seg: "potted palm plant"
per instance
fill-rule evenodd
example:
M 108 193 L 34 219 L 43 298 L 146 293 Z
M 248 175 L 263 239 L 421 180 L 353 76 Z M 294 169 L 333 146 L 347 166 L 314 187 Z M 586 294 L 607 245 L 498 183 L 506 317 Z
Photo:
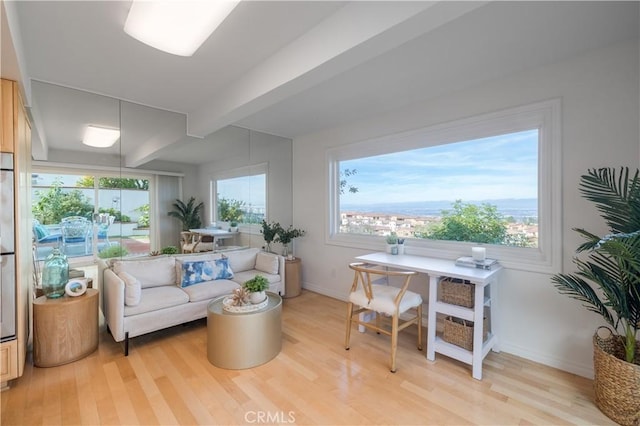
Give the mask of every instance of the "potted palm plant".
M 200 211 L 203 207 L 203 202 L 196 204 L 196 199 L 192 196 L 187 203 L 185 203 L 177 198 L 173 206 L 174 210 L 168 212 L 168 215 L 181 221 L 182 225 L 182 231 L 188 231 L 192 229 L 201 227 Z
M 640 326 L 640 178 L 638 170 L 631 177 L 628 168 L 621 168 L 619 174 L 612 168 L 590 169 L 587 174 L 581 177 L 580 190 L 583 197 L 594 203 L 609 228 L 609 233 L 602 237 L 580 228 L 575 229 L 586 241 L 577 248 L 577 253 L 585 253 L 587 257 L 573 259 L 578 271 L 572 274 L 556 274 L 551 280 L 561 293 L 578 300 L 590 311 L 600 314 L 610 328 L 609 336 L 602 336 L 599 329 L 594 336 L 594 381 L 596 405 L 608 416 L 620 424 L 637 425 L 640 421 L 640 347 L 637 339 Z

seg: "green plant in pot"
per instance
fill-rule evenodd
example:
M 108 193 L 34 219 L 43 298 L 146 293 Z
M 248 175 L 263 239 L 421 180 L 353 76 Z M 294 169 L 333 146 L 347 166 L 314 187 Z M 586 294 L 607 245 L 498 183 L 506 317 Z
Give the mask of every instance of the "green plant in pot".
M 271 244 L 275 239 L 277 235 L 278 230 L 282 228 L 278 222 L 272 222 L 270 223 L 264 220 L 263 220 L 261 224 L 262 227 L 261 232 L 265 241 L 265 249 L 267 252 L 271 252 Z
M 276 242 L 282 243 L 284 247 L 283 252 L 283 256 L 290 258 L 292 258 L 293 254 L 291 250 L 290 243 L 296 238 L 301 237 L 305 235 L 305 230 L 296 229 L 291 225 L 286 229 L 280 227 L 277 231 Z
M 609 229 L 609 233 L 602 237 L 580 228 L 573 229 L 586 240 L 576 249 L 577 253 L 585 253 L 587 257 L 573 259 L 578 271 L 571 274 L 556 274 L 551 280 L 561 293 L 578 300 L 589 310 L 600 315 L 611 328 L 614 335 L 604 340 L 597 332 L 594 338 L 594 360 L 596 405 L 609 417 L 621 424 L 638 424 L 640 419 L 640 348 L 637 341 L 640 324 L 640 176 L 637 170 L 631 175 L 628 168 L 621 168 L 618 173 L 613 168 L 589 169 L 581 178 L 580 191 L 583 197 L 594 203 Z
M 250 293 L 249 296 L 250 301 L 254 304 L 262 302 L 266 296 L 265 291 L 268 289 L 269 285 L 268 279 L 261 275 L 256 275 L 255 277 L 243 283 L 243 287 L 246 291 Z
M 192 229 L 201 227 L 200 211 L 203 207 L 203 202 L 197 203 L 195 198 L 191 197 L 187 203 L 177 199 L 173 205 L 174 210 L 168 212 L 168 215 L 181 221 L 182 225 L 182 231 L 188 231 Z
M 391 232 L 390 234 L 385 237 L 386 244 L 387 244 L 386 248 L 386 252 L 388 253 L 392 253 L 394 245 L 395 246 L 397 246 L 398 242 L 398 238 L 396 233 L 395 232 Z

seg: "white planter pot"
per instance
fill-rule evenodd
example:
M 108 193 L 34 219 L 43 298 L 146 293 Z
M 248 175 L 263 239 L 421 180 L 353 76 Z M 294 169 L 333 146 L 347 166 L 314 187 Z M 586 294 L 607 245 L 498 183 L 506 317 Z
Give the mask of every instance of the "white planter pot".
M 264 290 L 260 292 L 251 292 L 249 295 L 249 299 L 253 304 L 257 304 L 262 302 L 266 298 L 266 294 Z

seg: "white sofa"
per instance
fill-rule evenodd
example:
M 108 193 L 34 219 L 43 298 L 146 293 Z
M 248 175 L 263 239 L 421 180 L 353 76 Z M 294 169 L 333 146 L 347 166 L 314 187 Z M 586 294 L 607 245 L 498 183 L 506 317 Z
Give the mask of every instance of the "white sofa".
M 212 299 L 229 294 L 243 283 L 257 275 L 265 276 L 271 284 L 268 291 L 284 295 L 285 265 L 284 257 L 262 251 L 256 247 L 220 253 L 203 253 L 145 257 L 141 258 L 100 260 L 102 282 L 100 286 L 102 309 L 108 329 L 117 342 L 125 341 L 124 355 L 128 355 L 128 343 L 130 338 L 206 317 L 208 304 Z

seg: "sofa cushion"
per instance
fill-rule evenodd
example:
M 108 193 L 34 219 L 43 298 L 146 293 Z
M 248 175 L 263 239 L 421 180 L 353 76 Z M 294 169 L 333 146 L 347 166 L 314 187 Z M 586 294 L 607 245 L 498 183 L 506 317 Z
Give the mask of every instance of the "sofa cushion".
M 256 260 L 256 256 L 261 250 L 257 248 L 249 248 L 249 249 L 233 251 L 227 252 L 226 254 L 230 261 L 230 265 L 234 272 L 238 272 L 250 270 L 254 269 L 255 264 Z
M 160 257 L 156 258 L 146 258 L 138 260 L 118 260 L 113 263 L 113 270 L 118 276 L 122 272 L 126 272 L 139 280 L 143 289 L 153 287 L 171 285 L 175 285 L 176 280 L 175 271 L 175 260 L 171 257 Z
M 182 262 L 208 261 L 213 261 L 214 259 L 218 259 L 222 257 L 220 254 L 214 253 L 208 253 L 204 254 L 183 254 L 175 257 L 176 281 L 176 285 L 180 286 L 182 279 Z
M 37 240 L 40 240 L 50 235 L 48 229 L 43 226 L 39 224 L 35 224 L 37 225 L 34 225 L 34 230 L 36 234 Z
M 123 271 L 118 275 L 123 281 L 125 285 L 125 305 L 130 306 L 137 306 L 140 302 L 141 296 L 141 292 L 142 288 L 139 280 L 128 273 Z
M 232 294 L 233 290 L 239 288 L 239 284 L 230 280 L 223 279 L 221 280 L 208 281 L 193 285 L 187 286 L 182 289 L 188 296 L 190 302 L 197 302 L 203 300 L 211 299 L 220 296 Z
M 163 309 L 179 305 L 185 304 L 189 302 L 189 295 L 174 285 L 166 286 L 142 288 L 140 303 L 136 306 L 124 306 L 124 316 L 130 316 Z
M 268 274 L 277 275 L 279 271 L 279 261 L 278 256 L 272 253 L 263 252 L 259 252 L 256 257 L 255 266 L 255 270 L 261 271 Z
M 186 287 L 206 281 L 228 279 L 233 278 L 233 272 L 229 266 L 228 258 L 222 258 L 220 259 L 197 261 L 186 261 L 182 262 L 181 281 L 181 287 Z
M 234 274 L 233 280 L 241 285 L 245 282 L 253 278 L 257 275 L 260 275 L 266 278 L 270 284 L 281 281 L 280 275 L 268 274 L 264 273 L 264 272 L 252 269 L 248 271 L 236 272 Z

